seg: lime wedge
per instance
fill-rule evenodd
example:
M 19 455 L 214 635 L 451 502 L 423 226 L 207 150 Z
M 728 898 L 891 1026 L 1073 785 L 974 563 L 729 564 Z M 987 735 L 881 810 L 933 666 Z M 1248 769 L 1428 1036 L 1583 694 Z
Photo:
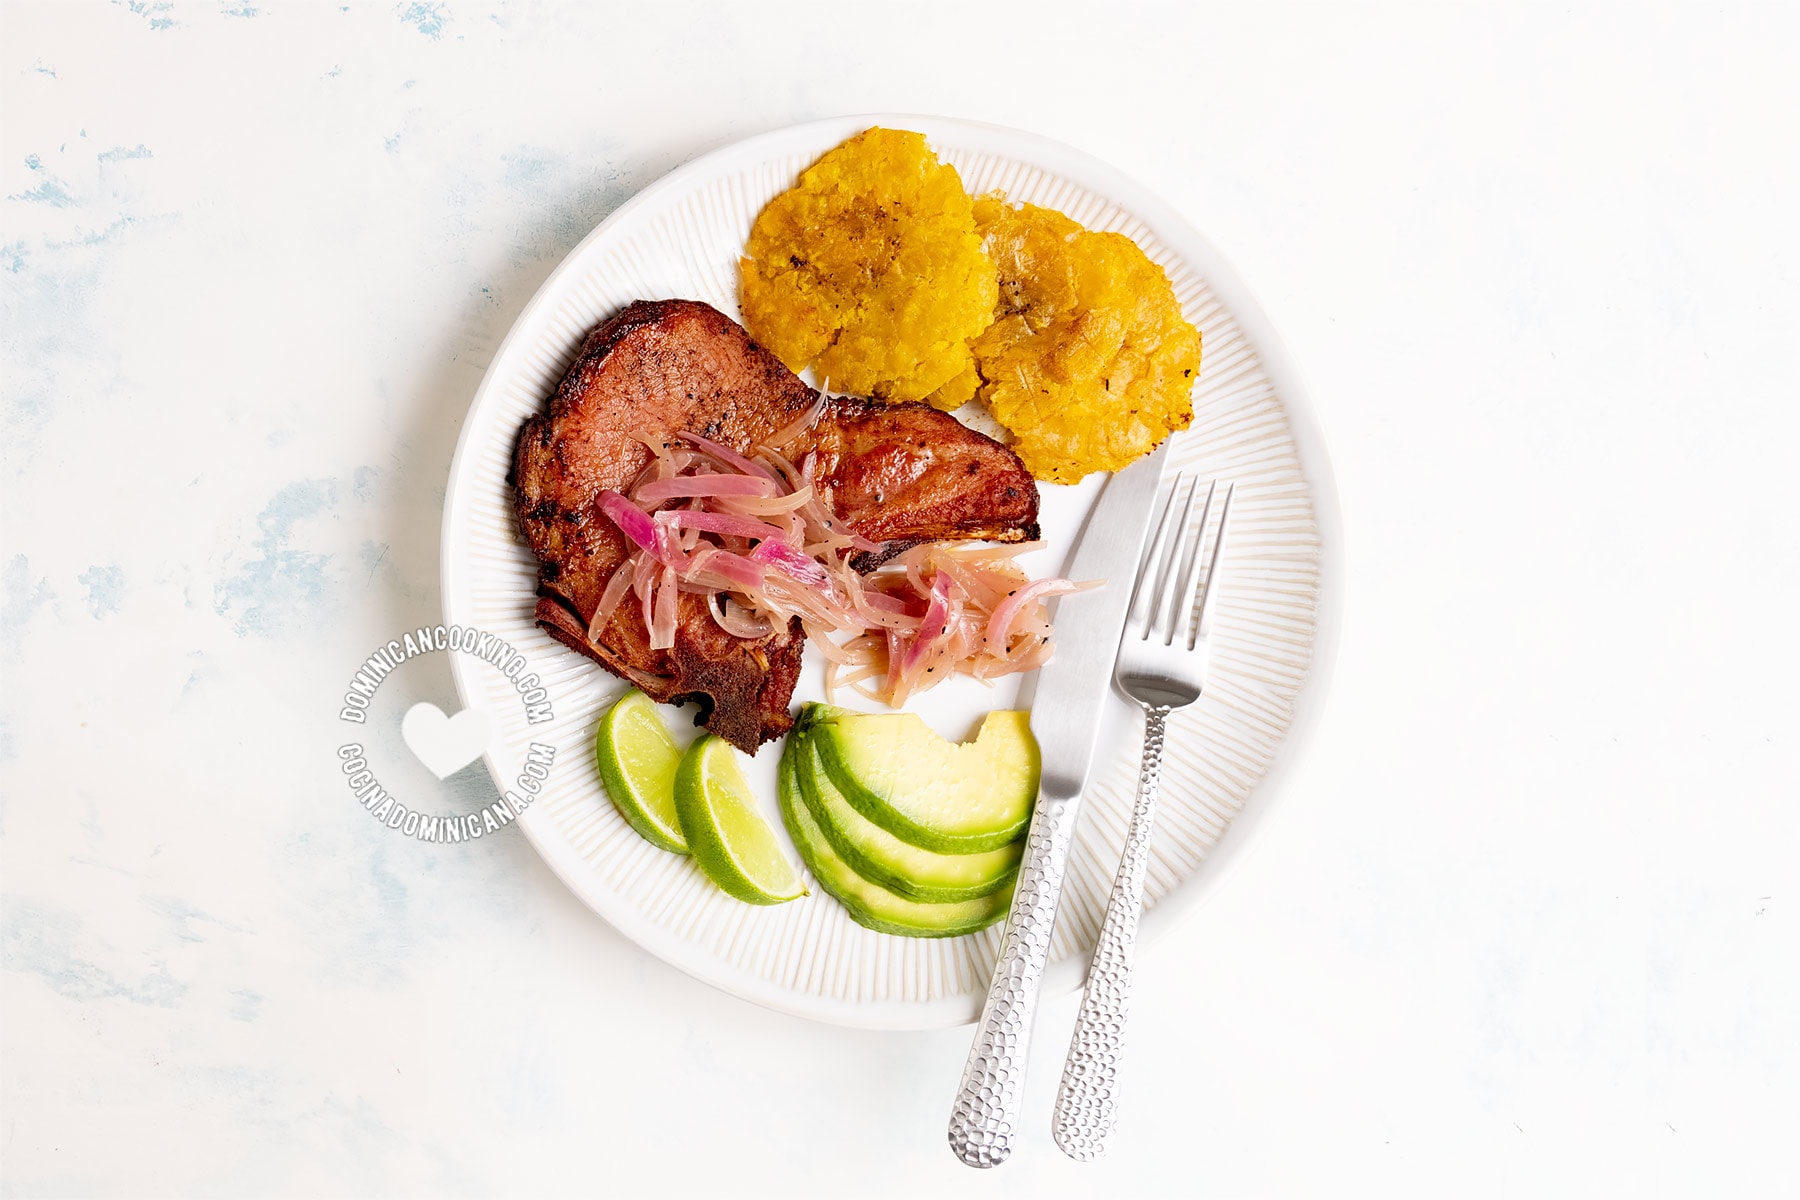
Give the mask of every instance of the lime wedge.
M 752 904 L 776 904 L 792 900 L 807 893 L 797 872 L 788 860 L 772 827 L 760 816 L 729 744 L 710 734 L 700 737 L 682 758 L 674 783 L 675 804 L 692 856 L 708 877 L 728 894 Z
M 596 737 L 597 768 L 612 801 L 630 825 L 645 839 L 662 849 L 684 854 L 690 851 L 676 812 L 674 786 L 681 753 L 663 723 L 655 703 L 635 688 L 619 700 L 600 721 Z

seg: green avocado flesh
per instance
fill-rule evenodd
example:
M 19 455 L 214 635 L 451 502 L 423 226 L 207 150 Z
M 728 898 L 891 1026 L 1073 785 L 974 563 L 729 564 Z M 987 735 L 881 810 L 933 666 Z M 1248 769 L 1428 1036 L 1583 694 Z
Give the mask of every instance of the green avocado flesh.
M 879 932 L 914 937 L 949 937 L 975 932 L 1003 918 L 1011 904 L 1011 889 L 1002 889 L 978 898 L 949 903 L 930 903 L 902 896 L 859 875 L 834 848 L 801 793 L 796 760 L 807 750 L 805 736 L 795 733 L 779 764 L 779 798 L 782 817 L 806 866 L 823 888 L 841 903 L 856 922 Z
M 958 744 L 943 739 L 914 714 L 858 714 L 817 705 L 802 714 L 802 724 L 815 739 L 820 761 L 845 800 L 869 821 L 905 843 L 944 854 L 969 854 L 998 849 L 1020 837 L 1029 820 L 1039 780 L 1039 752 L 1025 712 L 1003 711 L 988 713 L 974 742 Z
M 910 899 L 939 903 L 981 898 L 1009 885 L 1015 877 L 1022 852 L 1022 842 L 1017 840 L 996 850 L 954 855 L 942 854 L 905 842 L 864 817 L 843 795 L 826 770 L 811 736 L 795 733 L 786 752 L 796 759 L 795 769 L 801 796 L 834 852 L 864 878 Z

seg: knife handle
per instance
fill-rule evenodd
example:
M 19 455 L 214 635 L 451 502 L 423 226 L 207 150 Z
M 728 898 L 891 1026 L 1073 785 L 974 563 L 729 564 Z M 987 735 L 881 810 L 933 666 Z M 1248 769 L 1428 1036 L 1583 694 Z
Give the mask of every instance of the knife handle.
M 993 1167 L 1010 1157 L 1019 1122 L 1028 1049 L 1074 827 L 1076 807 L 1072 801 L 1040 797 L 1030 827 L 1002 947 L 951 1116 L 948 1133 L 953 1152 L 968 1166 Z

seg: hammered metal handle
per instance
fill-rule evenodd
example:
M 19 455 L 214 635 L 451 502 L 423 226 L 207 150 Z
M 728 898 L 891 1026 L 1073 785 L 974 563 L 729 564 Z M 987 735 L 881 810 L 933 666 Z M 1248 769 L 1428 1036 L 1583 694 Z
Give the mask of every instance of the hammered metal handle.
M 1056 1144 L 1073 1160 L 1092 1161 L 1107 1151 L 1116 1121 L 1118 1074 L 1131 992 L 1133 962 L 1157 799 L 1168 707 L 1146 705 L 1144 748 L 1139 787 L 1124 850 L 1088 974 L 1084 998 L 1080 1008 L 1054 1110 L 1053 1129 Z
M 1010 1157 L 1018 1128 L 1029 1042 L 1073 831 L 1075 807 L 1072 801 L 1041 796 L 1033 816 L 1001 952 L 954 1105 L 948 1131 L 951 1148 L 962 1162 L 975 1167 L 994 1167 Z

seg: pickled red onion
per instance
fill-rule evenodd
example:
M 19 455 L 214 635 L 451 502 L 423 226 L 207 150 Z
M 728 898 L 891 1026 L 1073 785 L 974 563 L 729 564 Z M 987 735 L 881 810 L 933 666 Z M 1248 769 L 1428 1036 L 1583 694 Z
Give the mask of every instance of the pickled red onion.
M 756 463 L 719 443 L 693 433 L 684 432 L 679 435 L 682 439 L 706 452 L 740 474 L 756 478 L 765 478 L 773 482 L 779 482 L 775 474 L 766 467 Z
M 682 434 L 677 443 L 634 434 L 655 456 L 625 493 L 602 491 L 597 506 L 623 533 L 630 553 L 608 581 L 590 624 L 589 639 L 596 642 L 628 592 L 635 595 L 653 650 L 675 646 L 682 593 L 695 593 L 717 627 L 735 638 L 762 639 L 798 620 L 826 660 L 827 693 L 844 684 L 895 706 L 957 672 L 988 680 L 1039 667 L 1052 653 L 1046 600 L 1091 586 L 1060 579 L 1030 580 L 1012 559 L 1033 547 L 917 546 L 887 567 L 865 575 L 849 565 L 854 555 L 881 551 L 882 545 L 856 533 L 820 498 L 813 481 L 817 457 L 809 452 L 797 466 L 771 446 L 757 447 L 749 457 L 700 435 Z M 775 440 L 780 446 L 817 419 L 822 402 Z
M 653 504 L 672 499 L 736 496 L 772 496 L 777 485 L 773 480 L 755 476 L 707 473 L 698 475 L 685 475 L 648 482 L 635 489 L 633 499 L 642 504 Z
M 750 539 L 780 538 L 784 531 L 765 522 L 738 515 L 687 509 L 678 509 L 656 513 L 654 519 L 656 523 L 677 529 L 700 531 Z

